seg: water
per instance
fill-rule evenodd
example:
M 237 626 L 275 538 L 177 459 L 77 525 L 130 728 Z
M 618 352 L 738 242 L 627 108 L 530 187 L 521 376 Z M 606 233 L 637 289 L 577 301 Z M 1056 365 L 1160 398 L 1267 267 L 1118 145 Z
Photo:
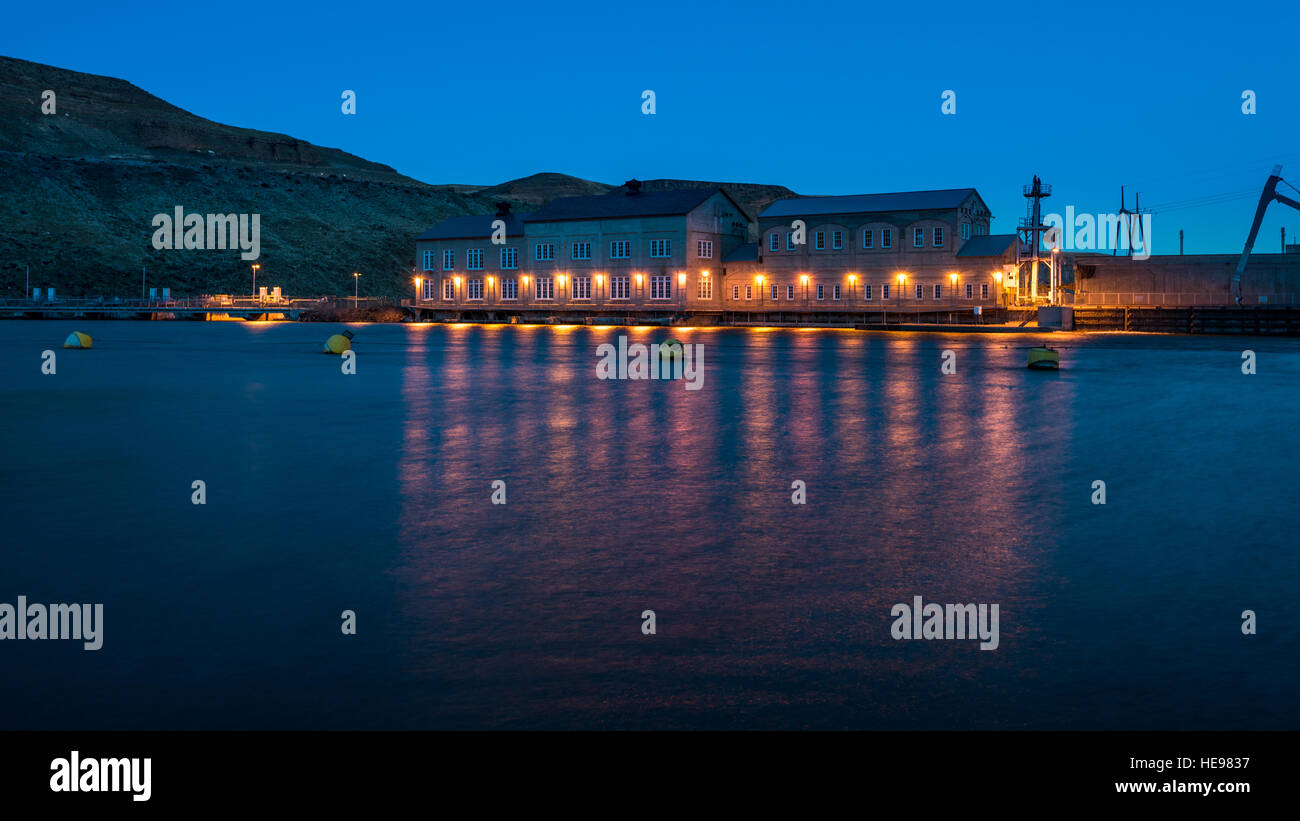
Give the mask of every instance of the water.
M 104 649 L 86 653 L 78 642 L 0 641 L 0 728 L 1076 728 L 1300 728 L 1295 484 L 1300 341 L 1100 335 L 1058 337 L 1065 369 L 1051 374 L 1023 369 L 1028 337 L 815 331 L 356 325 L 357 374 L 341 375 L 339 359 L 317 353 L 334 326 L 289 323 L 0 322 L 3 522 L 0 601 L 104 602 Z M 595 379 L 596 346 L 623 333 L 643 342 L 672 337 L 705 345 L 704 386 Z M 933 603 L 999 603 L 1000 647 L 988 652 L 969 641 L 893 641 L 890 607 L 918 595 Z M 73 326 L 95 337 L 89 352 L 58 348 Z M 40 374 L 40 351 L 57 350 L 57 375 Z M 1257 375 L 1240 373 L 1243 347 L 1259 354 Z M 940 375 L 942 349 L 957 352 L 957 374 Z M 341 634 L 340 612 L 356 611 L 358 635 Z M 489 503 L 494 479 L 507 481 L 507 505 Z M 1258 635 L 1241 634 L 1244 609 L 1258 613 Z M 206 481 L 207 505 L 191 505 L 192 481 Z M 792 481 L 807 482 L 807 505 L 791 504 Z M 1107 504 L 1091 504 L 1093 480 L 1107 482 Z M 657 635 L 641 634 L 644 609 L 656 611 Z

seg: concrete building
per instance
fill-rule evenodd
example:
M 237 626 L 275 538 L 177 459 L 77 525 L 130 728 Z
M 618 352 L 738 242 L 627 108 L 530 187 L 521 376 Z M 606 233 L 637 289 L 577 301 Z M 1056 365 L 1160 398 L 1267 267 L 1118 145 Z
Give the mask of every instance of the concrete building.
M 644 192 L 631 180 L 626 193 L 555 199 L 534 213 L 512 215 L 503 210 L 496 215 L 455 217 L 441 222 L 417 238 L 417 307 L 508 313 L 513 311 L 580 312 L 644 309 L 677 312 L 694 309 L 716 311 L 720 298 L 721 260 L 747 239 L 751 218 L 720 187 Z
M 725 260 L 725 305 L 732 311 L 787 311 L 857 312 L 878 310 L 912 312 L 995 307 L 1002 304 L 1002 278 L 1014 270 L 1017 236 L 989 234 L 992 215 L 975 188 L 844 196 L 786 198 L 775 202 L 758 215 L 759 242 L 736 249 Z

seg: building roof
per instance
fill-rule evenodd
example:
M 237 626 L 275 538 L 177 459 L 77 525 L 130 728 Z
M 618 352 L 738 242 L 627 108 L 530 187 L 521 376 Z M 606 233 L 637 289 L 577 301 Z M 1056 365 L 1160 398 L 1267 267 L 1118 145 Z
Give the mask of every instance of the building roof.
M 547 222 L 657 216 L 673 216 L 687 214 L 718 192 L 726 193 L 719 186 L 643 192 L 630 195 L 620 191 L 604 195 L 556 198 L 526 217 L 525 222 Z M 728 195 L 728 199 L 744 215 L 743 210 Z
M 729 262 L 736 262 L 757 261 L 759 244 L 757 243 L 749 243 L 740 245 L 724 256 L 722 260 L 724 263 Z
M 760 214 L 760 218 L 817 215 L 946 209 L 959 207 L 970 196 L 978 192 L 973 188 L 835 196 L 814 196 L 789 198 L 778 200 L 770 205 Z
M 489 239 L 493 233 L 492 222 L 502 218 L 506 225 L 506 237 L 522 236 L 524 232 L 523 220 L 530 215 L 526 214 L 519 215 L 513 214 L 502 217 L 494 215 L 472 215 L 451 217 L 437 224 L 416 238 L 418 240 L 476 239 Z
M 974 236 L 965 241 L 955 256 L 959 257 L 1002 257 L 1011 246 L 1018 241 L 1018 234 L 1001 234 L 999 235 L 982 235 Z

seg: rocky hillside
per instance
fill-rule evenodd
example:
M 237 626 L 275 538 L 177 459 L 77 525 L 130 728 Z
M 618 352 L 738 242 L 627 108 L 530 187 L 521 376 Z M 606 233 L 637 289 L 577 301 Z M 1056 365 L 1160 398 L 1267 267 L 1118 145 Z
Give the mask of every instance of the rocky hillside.
M 149 285 L 171 287 L 176 294 L 243 292 L 251 286 L 248 263 L 236 251 L 154 250 L 152 216 L 171 213 L 178 204 L 188 212 L 261 214 L 260 283 L 280 286 L 296 296 L 350 292 L 352 270 L 365 273 L 364 290 L 371 294 L 408 295 L 416 235 L 449 215 L 492 212 L 498 200 L 508 200 L 517 211 L 531 210 L 556 197 L 605 193 L 617 187 L 550 172 L 496 185 L 431 185 L 400 175 L 390 167 L 285 135 L 223 125 L 190 114 L 124 81 L 0 57 L 0 297 L 21 296 L 28 264 L 33 286 L 55 286 L 61 296 L 139 294 L 141 266 L 147 267 Z M 731 194 L 753 214 L 788 189 L 754 185 L 727 185 Z M 702 181 L 654 180 L 646 188 L 712 185 Z M 42 91 L 56 92 L 56 113 L 42 114 Z

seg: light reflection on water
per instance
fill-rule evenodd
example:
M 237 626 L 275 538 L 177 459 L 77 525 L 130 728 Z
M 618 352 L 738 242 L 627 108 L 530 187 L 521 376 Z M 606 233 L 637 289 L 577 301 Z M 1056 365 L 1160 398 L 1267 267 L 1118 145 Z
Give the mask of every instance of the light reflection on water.
M 49 323 L 3 323 L 7 469 L 16 545 L 0 566 L 18 592 L 107 602 L 116 622 L 111 654 L 93 658 L 26 646 L 6 648 L 32 663 L 0 689 L 55 688 L 68 710 L 0 715 L 0 726 L 717 727 L 1013 728 L 1297 727 L 1295 631 L 1240 636 L 1238 613 L 1251 606 L 1275 625 L 1295 624 L 1291 475 L 1300 342 L 1253 340 L 1269 367 L 1243 382 L 1235 341 L 1103 335 L 1063 337 L 1065 370 L 1043 374 L 1023 369 L 1025 337 L 768 330 L 369 325 L 357 329 L 358 375 L 339 376 L 336 359 L 313 354 L 332 327 L 284 324 L 92 323 L 96 349 L 62 359 L 56 383 L 31 367 L 48 336 L 67 335 Z M 971 642 L 892 641 L 889 608 L 917 594 L 932 602 L 999 602 L 1001 648 L 983 653 Z M 595 348 L 623 334 L 640 343 L 672 337 L 705 346 L 703 390 L 668 381 L 598 381 Z M 107 717 L 74 684 L 99 676 L 118 707 Z M 60 489 L 70 474 L 106 489 L 68 508 Z M 198 472 L 209 475 L 213 503 L 199 511 L 183 503 Z M 340 643 L 334 616 L 344 606 L 358 610 L 361 634 Z M 1108 481 L 1108 505 L 1089 504 L 1093 479 Z M 642 636 L 640 614 L 655 610 L 659 634 Z M 956 351 L 957 374 L 939 373 L 943 349 Z M 507 505 L 490 504 L 495 479 L 507 482 Z M 791 504 L 793 481 L 806 482 L 808 504 Z

